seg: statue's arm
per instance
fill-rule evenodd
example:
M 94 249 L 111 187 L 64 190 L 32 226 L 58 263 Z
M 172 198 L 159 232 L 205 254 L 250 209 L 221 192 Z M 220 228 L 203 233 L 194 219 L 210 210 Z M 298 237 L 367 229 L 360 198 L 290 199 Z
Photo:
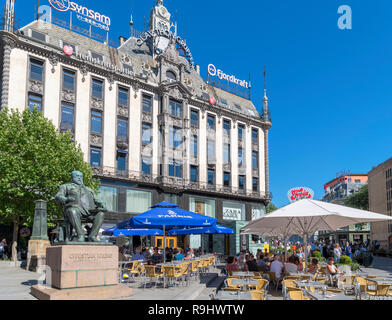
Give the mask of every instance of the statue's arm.
M 61 185 L 63 186 L 60 186 L 59 190 L 56 196 L 55 197 L 56 202 L 60 204 L 65 205 L 67 202 L 67 198 L 66 193 L 67 195 L 67 190 L 65 185 Z

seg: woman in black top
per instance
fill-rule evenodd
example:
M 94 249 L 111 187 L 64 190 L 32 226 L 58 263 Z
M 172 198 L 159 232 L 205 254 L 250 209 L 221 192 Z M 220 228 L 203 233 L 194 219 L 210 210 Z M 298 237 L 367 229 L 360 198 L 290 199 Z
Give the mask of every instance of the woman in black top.
M 249 254 L 251 255 L 246 255 L 246 262 L 244 268 L 245 266 L 245 271 L 255 272 L 259 272 L 258 267 L 256 260 L 254 258 L 253 254 Z

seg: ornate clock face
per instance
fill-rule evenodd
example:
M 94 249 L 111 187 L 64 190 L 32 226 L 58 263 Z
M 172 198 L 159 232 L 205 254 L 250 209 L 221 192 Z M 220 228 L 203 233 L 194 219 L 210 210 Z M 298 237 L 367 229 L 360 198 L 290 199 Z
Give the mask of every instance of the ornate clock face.
M 161 15 L 164 17 L 166 17 L 167 13 L 167 11 L 165 7 L 161 7 L 159 10 Z

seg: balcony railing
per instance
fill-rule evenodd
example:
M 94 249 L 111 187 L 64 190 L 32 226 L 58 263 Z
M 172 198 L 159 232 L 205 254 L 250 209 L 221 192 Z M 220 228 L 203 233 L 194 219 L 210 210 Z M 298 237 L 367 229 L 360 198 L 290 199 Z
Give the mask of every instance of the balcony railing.
M 107 167 L 101 168 L 93 168 L 93 175 L 104 178 L 117 178 L 127 180 L 131 182 L 142 183 L 175 189 L 178 191 L 195 191 L 229 195 L 247 198 L 272 200 L 272 193 L 261 191 L 254 191 L 251 189 L 244 189 L 236 187 L 230 187 L 216 184 L 212 185 L 207 182 L 193 182 L 190 180 L 173 177 L 149 174 L 143 174 L 142 172 L 134 171 L 120 171 L 115 168 Z

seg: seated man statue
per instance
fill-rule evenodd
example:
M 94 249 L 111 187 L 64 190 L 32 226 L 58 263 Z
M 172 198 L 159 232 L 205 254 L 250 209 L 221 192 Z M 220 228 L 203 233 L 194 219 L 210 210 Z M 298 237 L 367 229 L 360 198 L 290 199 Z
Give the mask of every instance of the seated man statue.
M 83 174 L 77 170 L 72 173 L 72 183 L 65 184 L 61 186 L 55 198 L 58 203 L 64 206 L 64 217 L 67 239 L 71 240 L 72 228 L 77 232 L 77 242 L 85 242 L 85 234 L 82 225 L 83 222 L 89 222 L 93 224 L 88 236 L 88 242 L 99 242 L 97 236 L 104 220 L 104 214 L 107 210 L 102 202 L 98 198 L 94 191 L 83 184 Z

